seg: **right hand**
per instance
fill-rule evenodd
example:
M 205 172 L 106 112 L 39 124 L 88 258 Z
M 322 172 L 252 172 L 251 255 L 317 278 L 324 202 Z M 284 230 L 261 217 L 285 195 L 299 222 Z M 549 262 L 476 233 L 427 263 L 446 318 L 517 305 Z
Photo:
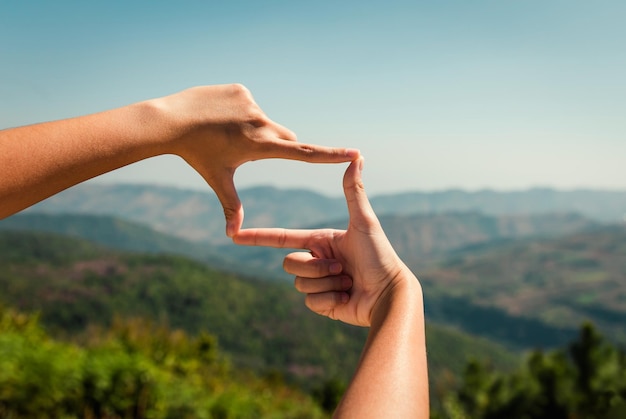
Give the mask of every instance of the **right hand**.
M 361 176 L 363 161 L 362 157 L 351 163 L 344 175 L 343 186 L 350 217 L 348 230 L 320 229 L 316 230 L 260 229 L 243 229 L 233 239 L 237 245 L 257 245 L 286 248 L 308 249 L 309 252 L 290 253 L 284 260 L 284 269 L 289 273 L 296 275 L 295 285 L 298 290 L 306 294 L 305 304 L 314 312 L 353 325 L 370 326 L 378 303 L 388 300 L 384 297 L 397 288 L 404 289 L 405 285 L 419 285 L 416 278 L 395 252 L 372 209 L 364 189 Z

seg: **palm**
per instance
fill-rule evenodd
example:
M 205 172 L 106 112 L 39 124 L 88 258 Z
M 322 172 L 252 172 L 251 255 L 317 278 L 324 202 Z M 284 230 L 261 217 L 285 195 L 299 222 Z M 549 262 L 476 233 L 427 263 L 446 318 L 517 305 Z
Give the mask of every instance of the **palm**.
M 396 274 L 402 263 L 396 255 L 376 219 L 367 220 L 357 219 L 352 219 L 348 231 L 340 231 L 334 230 L 328 233 L 329 236 L 308 245 L 314 257 L 325 259 L 336 259 L 343 265 L 342 273 L 351 276 L 353 283 L 352 287 L 348 292 L 350 296 L 348 302 L 331 308 L 318 310 L 311 308 L 319 314 L 354 325 L 365 326 L 370 324 L 371 313 L 374 305 L 389 282 Z

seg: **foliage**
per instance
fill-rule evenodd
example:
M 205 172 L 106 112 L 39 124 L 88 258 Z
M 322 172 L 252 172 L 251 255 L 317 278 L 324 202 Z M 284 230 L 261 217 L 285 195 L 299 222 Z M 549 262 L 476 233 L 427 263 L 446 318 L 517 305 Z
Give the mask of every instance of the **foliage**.
M 321 385 L 313 390 L 313 397 L 327 413 L 332 413 L 339 403 L 347 387 L 346 383 L 341 380 L 336 378 L 333 378 L 326 381 Z
M 277 371 L 288 381 L 310 392 L 332 378 L 347 382 L 352 376 L 368 330 L 330 321 L 309 311 L 291 284 L 261 281 L 215 270 L 201 263 L 177 256 L 134 254 L 103 249 L 81 240 L 49 234 L 20 232 L 0 232 L 0 302 L 25 312 L 40 311 L 42 322 L 54 336 L 74 340 L 95 326 L 109 328 L 116 318 L 148 318 L 172 328 L 183 330 L 191 336 L 207 332 L 218 337 L 221 347 L 231 358 L 234 366 L 250 369 L 261 375 Z M 429 348 L 432 354 L 430 368 L 435 376 L 445 369 L 455 374 L 461 371 L 464 360 L 457 353 L 505 359 L 501 364 L 512 364 L 510 354 L 494 343 L 472 339 L 460 331 L 428 324 Z M 48 249 L 49 244 L 58 247 L 62 252 Z
M 499 372 L 478 361 L 472 361 L 467 364 L 458 388 L 445 396 L 439 407 L 432 415 L 436 418 L 514 418 L 603 418 L 622 417 L 626 410 L 626 358 L 624 351 L 606 341 L 590 323 L 582 325 L 578 338 L 565 349 L 545 353 L 538 350 L 531 352 L 521 367 L 509 373 Z
M 59 342 L 49 338 L 39 325 L 37 318 L 1 308 L 0 313 L 0 417 L 25 418 L 79 418 L 247 418 L 251 417 L 312 418 L 324 417 L 322 412 L 310 398 L 285 386 L 234 370 L 218 352 L 215 338 L 205 333 L 191 339 L 183 331 L 173 331 L 138 320 L 127 321 L 117 320 L 108 331 L 93 330 L 89 341 L 82 346 Z

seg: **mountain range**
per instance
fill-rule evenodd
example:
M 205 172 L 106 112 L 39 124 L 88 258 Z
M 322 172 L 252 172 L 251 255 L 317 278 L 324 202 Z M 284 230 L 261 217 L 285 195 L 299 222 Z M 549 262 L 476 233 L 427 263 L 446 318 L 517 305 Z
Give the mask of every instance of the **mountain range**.
M 26 210 L 41 213 L 67 213 L 109 215 L 147 225 L 156 230 L 194 241 L 216 244 L 225 244 L 229 242 L 224 233 L 223 211 L 215 195 L 208 189 L 202 192 L 154 185 L 111 185 L 92 183 L 83 183 L 56 195 Z M 584 190 L 563 191 L 548 189 L 530 189 L 525 191 L 509 192 L 484 191 L 470 192 L 455 190 L 432 192 L 411 192 L 370 197 L 372 205 L 378 215 L 407 215 L 458 212 L 474 212 L 495 216 L 577 213 L 593 221 L 603 223 L 614 223 L 623 222 L 626 212 L 626 191 L 606 191 Z M 296 189 L 279 189 L 271 187 L 244 188 L 239 192 L 245 211 L 244 227 L 273 227 L 300 228 L 348 218 L 344 197 L 329 197 L 308 190 Z

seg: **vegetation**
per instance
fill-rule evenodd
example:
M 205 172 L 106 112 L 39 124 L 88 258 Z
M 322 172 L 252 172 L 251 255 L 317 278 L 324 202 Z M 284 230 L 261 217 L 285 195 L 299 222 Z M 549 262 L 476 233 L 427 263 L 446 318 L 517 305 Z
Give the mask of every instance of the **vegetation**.
M 233 367 L 218 349 L 216 338 L 203 332 L 194 338 L 181 331 L 156 326 L 144 320 L 115 320 L 109 329 L 91 328 L 79 345 L 51 339 L 39 324 L 38 318 L 7 309 L 0 309 L 0 417 L 25 418 L 76 418 L 80 417 L 107 418 L 324 418 L 334 409 L 346 386 L 338 380 L 330 380 L 315 389 L 311 397 L 285 384 L 279 375 L 269 374 L 262 378 Z M 433 399 L 432 417 L 437 419 L 478 418 L 620 418 L 626 413 L 626 353 L 603 338 L 591 324 L 582 326 L 579 337 L 566 348 L 548 352 L 532 351 L 519 368 L 505 373 L 484 362 L 473 360 L 467 363 L 458 383 L 452 380 L 447 388 L 437 386 L 431 387 Z
M 256 280 L 214 270 L 201 263 L 177 256 L 140 254 L 112 251 L 82 240 L 50 234 L 0 231 L 0 302 L 25 312 L 40 312 L 42 322 L 54 336 L 74 341 L 94 326 L 106 328 L 112 326 L 114 318 L 148 318 L 160 325 L 183 330 L 192 337 L 204 332 L 216 336 L 225 353 L 229 354 L 235 366 L 249 369 L 263 375 L 279 375 L 309 392 L 336 381 L 345 385 L 352 375 L 368 330 L 330 321 L 308 311 L 291 284 Z M 458 355 L 489 357 L 497 365 L 507 368 L 516 365 L 516 358 L 501 345 L 472 337 L 456 329 L 429 324 L 427 330 L 431 351 L 430 362 L 433 375 L 460 373 L 466 358 Z
M 275 379 L 262 379 L 233 369 L 217 350 L 216 340 L 213 336 L 201 334 L 193 338 L 181 331 L 154 326 L 144 321 L 118 320 L 105 332 L 92 330 L 87 341 L 83 346 L 55 341 L 48 336 L 38 323 L 37 318 L 6 309 L 0 309 L 0 417 L 23 418 L 220 418 L 320 418 L 326 415 L 311 398 Z
M 605 340 L 591 324 L 587 323 L 581 329 L 578 338 L 565 348 L 545 353 L 536 349 L 529 354 L 520 368 L 508 373 L 502 373 L 483 363 L 476 361 L 468 362 L 457 389 L 443 395 L 433 410 L 433 418 L 461 418 L 492 419 L 501 418 L 548 418 L 555 419 L 586 418 L 622 418 L 626 413 L 626 352 Z
M 460 326 L 465 330 L 511 344 L 516 341 L 528 348 L 535 346 L 547 347 L 564 344 L 572 338 L 577 327 L 588 319 L 618 342 L 626 342 L 623 326 L 626 319 L 626 230 L 623 226 L 615 225 L 556 239 L 515 242 L 475 252 L 460 253 L 421 275 L 427 297 L 438 310 L 433 318 Z M 485 326 L 484 333 L 476 329 Z M 497 338 L 500 331 L 505 339 Z
M 317 384 L 326 377 L 338 377 L 347 381 L 356 363 L 367 330 L 328 321 L 308 311 L 302 302 L 302 297 L 287 283 L 267 283 L 214 270 L 204 264 L 177 256 L 133 254 L 108 250 L 84 241 L 48 234 L 37 233 L 3 232 L 0 236 L 0 302 L 26 312 L 39 311 L 44 324 L 57 336 L 70 338 L 84 332 L 91 326 L 110 327 L 115 316 L 126 318 L 136 317 L 153 319 L 157 323 L 195 335 L 207 331 L 219 337 L 221 346 L 232 355 L 237 365 L 259 371 L 281 371 L 290 379 L 305 385 Z M 340 364 L 337 360 L 336 353 L 344 353 Z

